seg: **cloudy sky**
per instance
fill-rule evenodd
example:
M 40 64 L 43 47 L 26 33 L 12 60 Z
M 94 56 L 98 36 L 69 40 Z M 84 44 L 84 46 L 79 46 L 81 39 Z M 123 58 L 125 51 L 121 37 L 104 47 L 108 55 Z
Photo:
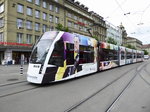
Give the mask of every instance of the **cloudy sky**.
M 89 11 L 93 11 L 102 16 L 106 20 L 110 22 L 116 26 L 119 26 L 121 22 L 124 25 L 126 30 L 127 30 L 128 36 L 134 37 L 142 41 L 144 45 L 145 44 L 150 44 L 150 0 L 75 0 L 78 1 L 82 4 L 83 4 L 89 8 Z

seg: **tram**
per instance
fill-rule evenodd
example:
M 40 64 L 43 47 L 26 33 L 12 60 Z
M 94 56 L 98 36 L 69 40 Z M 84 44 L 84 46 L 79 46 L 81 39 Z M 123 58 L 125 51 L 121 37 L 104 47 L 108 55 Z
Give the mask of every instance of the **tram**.
M 126 56 L 127 48 L 103 42 L 99 42 L 93 38 L 86 36 L 74 33 L 73 34 L 71 33 L 59 31 L 48 31 L 43 34 L 36 44 L 35 44 L 30 57 L 30 60 L 27 72 L 27 81 L 32 83 L 41 84 L 49 83 L 54 82 L 66 80 L 81 76 L 86 75 L 115 67 L 122 66 L 122 65 L 134 63 L 138 61 L 142 61 L 143 59 L 143 55 L 142 51 L 135 51 L 130 49 L 129 52 L 130 56 Z M 136 61 L 134 60 L 135 56 L 136 54 L 137 56 Z M 126 61 L 130 58 L 130 62 Z

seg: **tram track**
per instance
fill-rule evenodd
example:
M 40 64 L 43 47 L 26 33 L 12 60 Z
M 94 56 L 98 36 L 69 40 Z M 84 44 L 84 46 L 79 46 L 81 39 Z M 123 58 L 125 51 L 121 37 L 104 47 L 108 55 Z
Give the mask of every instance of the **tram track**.
M 11 83 L 1 84 L 0 83 L 0 87 L 9 86 L 9 85 L 13 85 L 21 83 L 24 83 L 28 81 L 24 80 L 23 81 L 19 81 Z
M 146 81 L 148 80 L 142 75 L 144 74 L 139 73 L 139 75 L 141 78 L 142 79 L 143 79 L 146 84 L 150 85 L 150 81 Z M 146 75 L 150 77 L 150 72 L 146 69 L 148 64 L 150 64 L 150 63 L 147 63 L 145 68 L 143 70 L 147 73 L 143 75 Z
M 139 69 L 138 71 L 138 67 L 137 67 L 133 77 L 131 79 L 127 84 L 116 98 L 112 103 L 106 110 L 105 112 L 111 112 L 112 109 L 116 103 L 121 97 L 125 91 L 130 85 L 134 80 L 137 75 L 140 75 L 140 71 L 146 66 L 148 65 L 146 64 L 140 68 Z
M 1 98 L 13 95 L 25 92 L 30 91 L 41 87 L 36 85 L 30 84 L 26 81 L 20 81 L 18 82 L 17 82 L 5 84 L 0 85 L 0 98 Z
M 113 84 L 126 75 L 133 70 L 135 69 L 132 68 L 130 69 L 126 72 L 121 75 L 117 78 L 106 85 L 102 88 L 93 93 L 89 96 L 86 98 L 78 102 L 71 106 L 67 109 L 63 112 L 70 112 L 74 110 L 89 100 L 93 97 L 97 95 L 108 87 L 112 85 Z M 123 89 L 118 96 L 117 95 L 114 101 L 113 101 L 106 111 L 106 112 L 110 112 L 109 111 L 114 104 L 115 104 L 119 97 L 121 97 L 121 96 L 123 93 L 128 87 L 134 79 L 135 78 L 137 73 L 144 67 L 147 65 L 145 65 L 140 68 L 138 67 L 135 68 L 136 70 L 133 77 L 132 77 L 128 83 Z M 141 63 L 140 66 L 142 65 Z
M 13 95 L 25 92 L 39 88 L 40 87 L 35 87 L 31 88 L 19 91 L 15 92 L 2 95 L 0 95 L 0 99 L 1 98 Z

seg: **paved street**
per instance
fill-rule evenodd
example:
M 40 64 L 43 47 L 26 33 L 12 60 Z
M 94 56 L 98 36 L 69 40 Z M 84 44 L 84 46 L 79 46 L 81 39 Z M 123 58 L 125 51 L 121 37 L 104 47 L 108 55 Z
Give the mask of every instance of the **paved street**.
M 69 111 L 76 112 L 150 112 L 150 98 L 149 100 L 150 94 L 150 61 L 146 61 L 142 63 L 138 63 L 120 67 L 102 72 L 67 81 L 59 83 L 52 84 L 44 86 L 34 85 L 27 82 L 9 85 L 0 87 L 0 111 L 3 112 L 62 112 L 71 112 Z M 25 80 L 25 72 L 23 76 L 20 76 L 19 65 L 13 65 L 8 67 L 0 66 L 1 73 L 0 74 L 0 84 L 12 83 L 12 82 Z M 26 64 L 24 67 L 24 72 L 28 69 Z M 8 81 L 11 79 L 19 79 L 15 80 Z
M 20 74 L 20 65 L 12 65 L 4 66 L 0 65 L 0 85 L 3 84 L 15 82 L 26 80 L 26 74 L 28 65 L 24 65 L 23 68 L 23 75 Z

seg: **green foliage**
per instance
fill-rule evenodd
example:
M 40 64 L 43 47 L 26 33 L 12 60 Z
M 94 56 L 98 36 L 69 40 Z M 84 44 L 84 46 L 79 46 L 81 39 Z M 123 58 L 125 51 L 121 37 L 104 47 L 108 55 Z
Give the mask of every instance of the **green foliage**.
M 61 24 L 57 24 L 56 29 L 60 31 L 62 31 L 69 32 L 69 28 L 67 27 L 65 27 Z
M 114 39 L 114 38 L 109 37 L 107 41 L 107 42 L 112 44 L 117 45 L 117 43 Z
M 127 44 L 125 47 L 132 49 L 135 49 L 136 51 L 136 47 L 130 44 Z
M 148 55 L 149 54 L 147 50 L 142 50 L 144 51 L 144 55 Z
M 98 40 L 98 37 L 97 36 L 93 36 L 94 39 Z
M 60 31 L 62 31 L 63 27 L 63 25 L 61 24 L 57 24 L 56 29 Z
M 68 27 L 64 27 L 64 31 L 67 32 L 69 32 L 69 28 Z

